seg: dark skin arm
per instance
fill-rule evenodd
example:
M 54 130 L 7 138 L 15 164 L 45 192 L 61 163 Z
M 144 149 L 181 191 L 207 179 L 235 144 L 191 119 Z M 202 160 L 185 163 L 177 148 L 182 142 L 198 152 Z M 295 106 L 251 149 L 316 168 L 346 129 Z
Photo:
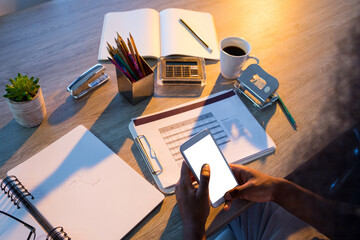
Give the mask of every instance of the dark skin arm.
M 284 207 L 289 212 L 311 225 L 327 236 L 333 236 L 335 227 L 334 222 L 336 207 L 334 202 L 324 198 L 287 180 L 270 176 L 257 171 L 248 167 L 241 165 L 230 165 L 239 183 L 239 186 L 231 190 L 225 195 L 226 203 L 224 207 L 225 211 L 229 209 L 231 205 L 231 201 L 236 198 L 244 199 L 255 202 L 260 202 L 273 201 Z
M 193 186 L 193 177 L 188 167 L 185 162 L 183 162 L 181 172 L 181 176 L 178 182 L 175 187 L 176 197 L 181 216 L 183 222 L 184 232 L 184 239 L 205 239 L 205 223 L 210 211 L 210 204 L 208 187 L 210 178 L 210 169 L 209 165 L 205 164 L 202 168 L 200 180 L 199 187 L 197 188 Z
M 224 210 L 229 210 L 233 199 L 243 199 L 255 202 L 259 202 L 274 201 L 291 213 L 314 227 L 319 231 L 329 237 L 337 238 L 336 231 L 339 227 L 335 223 L 336 219 L 349 217 L 348 215 L 339 213 L 339 209 L 335 202 L 324 198 L 287 180 L 270 176 L 245 166 L 231 164 L 230 166 L 239 184 L 239 186 L 231 190 L 225 194 L 226 202 L 224 206 Z M 199 188 L 195 188 L 192 184 L 191 175 L 190 171 L 185 163 L 183 163 L 180 179 L 176 186 L 176 196 L 184 228 L 184 239 L 205 239 L 205 226 L 206 220 L 209 214 L 210 204 L 208 192 L 208 186 L 210 175 L 210 169 L 203 169 L 203 173 L 200 182 Z M 352 232 L 358 232 L 357 227 L 354 230 L 349 228 L 353 224 L 342 224 L 342 232 L 347 236 L 352 236 Z M 350 217 L 355 217 L 353 223 L 359 222 L 360 217 L 350 213 Z M 360 212 L 360 208 L 356 207 L 350 212 Z M 346 205 L 344 209 L 348 209 L 350 205 Z M 349 229 L 352 231 L 349 235 Z

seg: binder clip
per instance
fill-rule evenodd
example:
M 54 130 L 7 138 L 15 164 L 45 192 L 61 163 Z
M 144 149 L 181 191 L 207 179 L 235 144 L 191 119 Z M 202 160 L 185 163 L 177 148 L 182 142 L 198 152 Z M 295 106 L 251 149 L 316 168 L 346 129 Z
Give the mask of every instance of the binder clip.
M 67 91 L 76 99 L 83 97 L 86 94 L 100 86 L 106 82 L 110 77 L 104 72 L 106 68 L 102 65 L 100 64 L 96 64 L 96 65 L 92 67 L 85 72 L 67 87 Z
M 235 89 L 236 89 L 248 99 L 253 103 L 253 105 L 261 109 L 271 105 L 278 99 L 278 95 L 276 92 L 279 86 L 278 80 L 263 70 L 259 65 L 255 64 L 250 64 L 244 71 L 237 79 L 234 85 Z

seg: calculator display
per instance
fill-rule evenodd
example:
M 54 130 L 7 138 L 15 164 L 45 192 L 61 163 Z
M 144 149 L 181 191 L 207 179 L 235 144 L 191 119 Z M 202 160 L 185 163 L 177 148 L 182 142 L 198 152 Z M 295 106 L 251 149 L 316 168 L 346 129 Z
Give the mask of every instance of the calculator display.
M 188 62 L 172 61 L 168 61 L 170 60 L 166 61 L 166 65 L 197 65 L 197 62 Z

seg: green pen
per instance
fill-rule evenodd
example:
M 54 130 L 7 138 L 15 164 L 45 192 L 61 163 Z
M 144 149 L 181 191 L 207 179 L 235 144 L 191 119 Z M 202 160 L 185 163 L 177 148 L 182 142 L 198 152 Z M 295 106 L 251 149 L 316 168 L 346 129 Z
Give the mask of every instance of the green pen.
M 288 117 L 294 129 L 297 130 L 297 126 L 295 121 L 287 108 L 282 100 L 278 94 L 278 99 L 280 104 Z

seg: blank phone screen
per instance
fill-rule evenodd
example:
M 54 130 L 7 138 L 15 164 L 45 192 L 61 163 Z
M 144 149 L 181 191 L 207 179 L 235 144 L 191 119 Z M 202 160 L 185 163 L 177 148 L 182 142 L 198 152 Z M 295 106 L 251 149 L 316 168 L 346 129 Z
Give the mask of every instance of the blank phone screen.
M 238 185 L 231 171 L 219 149 L 210 134 L 203 138 L 194 144 L 190 147 L 183 151 L 183 153 L 193 169 L 198 179 L 200 179 L 201 168 L 205 163 L 209 164 L 210 168 L 210 172 L 209 193 L 211 202 L 214 203 L 224 196 L 225 193 Z

